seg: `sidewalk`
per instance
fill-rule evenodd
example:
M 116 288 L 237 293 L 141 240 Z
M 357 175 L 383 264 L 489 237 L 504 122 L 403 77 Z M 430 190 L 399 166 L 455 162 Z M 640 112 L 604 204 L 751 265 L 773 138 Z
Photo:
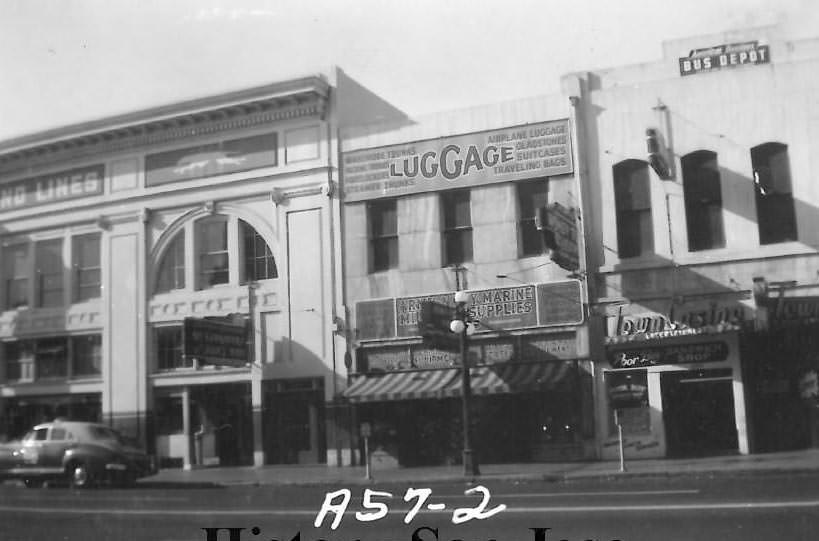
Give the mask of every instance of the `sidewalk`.
M 620 472 L 619 461 L 516 464 L 488 464 L 480 466 L 481 474 L 478 480 L 560 481 L 591 480 L 609 481 L 626 477 L 704 476 L 819 472 L 819 448 L 797 451 L 748 455 L 738 455 L 683 459 L 649 459 L 626 461 L 626 472 Z M 139 481 L 140 484 L 247 485 L 351 485 L 377 483 L 438 482 L 464 480 L 462 466 L 436 466 L 372 470 L 372 480 L 365 479 L 365 467 L 340 467 L 320 465 L 273 465 L 257 467 L 208 467 L 186 471 L 181 469 L 164 469 L 157 474 Z

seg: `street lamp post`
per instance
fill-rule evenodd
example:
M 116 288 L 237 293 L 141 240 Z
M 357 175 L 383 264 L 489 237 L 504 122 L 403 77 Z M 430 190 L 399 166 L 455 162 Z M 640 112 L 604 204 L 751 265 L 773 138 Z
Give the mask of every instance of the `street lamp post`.
M 467 291 L 460 290 L 455 293 L 455 317 L 450 324 L 450 330 L 459 336 L 459 345 L 462 368 L 461 373 L 462 401 L 463 463 L 465 476 L 480 476 L 478 464 L 471 445 L 471 422 L 470 417 L 471 379 L 468 357 L 468 324 L 469 320 L 468 307 L 470 297 Z

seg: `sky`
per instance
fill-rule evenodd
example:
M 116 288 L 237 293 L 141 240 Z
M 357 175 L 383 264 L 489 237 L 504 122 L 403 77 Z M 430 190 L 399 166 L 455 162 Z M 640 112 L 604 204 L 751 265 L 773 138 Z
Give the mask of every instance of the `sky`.
M 316 73 L 336 65 L 365 86 L 411 116 L 531 96 L 560 92 L 560 76 L 570 72 L 660 60 L 663 41 L 748 27 L 779 24 L 794 38 L 819 37 L 819 2 L 812 0 L 157 0 L 0 0 L 0 141 L 59 127 Z

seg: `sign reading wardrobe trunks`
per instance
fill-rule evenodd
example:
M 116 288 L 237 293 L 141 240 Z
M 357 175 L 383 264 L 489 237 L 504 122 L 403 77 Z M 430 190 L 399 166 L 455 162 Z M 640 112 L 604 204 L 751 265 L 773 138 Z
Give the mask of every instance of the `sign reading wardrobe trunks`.
M 461 187 L 572 173 L 573 169 L 569 123 L 567 119 L 534 124 L 349 152 L 343 154 L 342 165 L 345 200 L 349 202 Z

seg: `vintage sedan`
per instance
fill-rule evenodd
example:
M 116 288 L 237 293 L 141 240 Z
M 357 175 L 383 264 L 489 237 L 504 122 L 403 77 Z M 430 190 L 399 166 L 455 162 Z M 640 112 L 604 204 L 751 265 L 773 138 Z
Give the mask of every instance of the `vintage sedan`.
M 58 420 L 37 425 L 20 440 L 0 445 L 0 479 L 20 479 L 29 487 L 42 486 L 44 482 L 67 481 L 71 487 L 81 488 L 104 484 L 119 486 L 130 486 L 136 479 L 156 473 L 155 461 L 143 451 L 130 443 L 117 431 L 103 424 Z

